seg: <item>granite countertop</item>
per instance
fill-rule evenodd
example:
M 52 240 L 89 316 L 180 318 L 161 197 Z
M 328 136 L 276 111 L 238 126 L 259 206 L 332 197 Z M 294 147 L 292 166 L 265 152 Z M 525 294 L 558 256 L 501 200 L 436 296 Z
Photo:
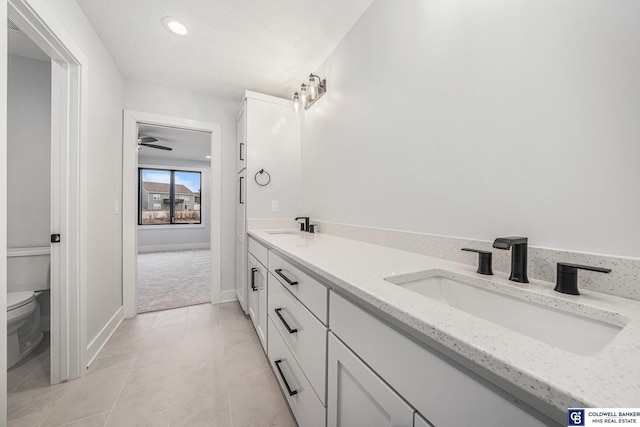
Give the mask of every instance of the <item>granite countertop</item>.
M 478 275 L 473 266 L 320 233 L 313 234 L 296 232 L 272 234 L 267 230 L 250 230 L 249 235 L 293 260 L 331 283 L 333 287 L 380 310 L 398 321 L 403 326 L 431 339 L 470 362 L 497 376 L 518 389 L 565 413 L 569 407 L 640 407 L 640 302 L 582 289 L 579 296 L 565 295 L 553 291 L 554 283 L 531 279 L 529 285 L 509 281 L 506 274 L 496 272 L 494 276 Z M 575 354 L 466 313 L 388 282 L 382 278 L 434 269 L 459 278 L 464 276 L 467 282 L 541 304 L 623 327 L 613 340 L 595 355 L 588 356 Z

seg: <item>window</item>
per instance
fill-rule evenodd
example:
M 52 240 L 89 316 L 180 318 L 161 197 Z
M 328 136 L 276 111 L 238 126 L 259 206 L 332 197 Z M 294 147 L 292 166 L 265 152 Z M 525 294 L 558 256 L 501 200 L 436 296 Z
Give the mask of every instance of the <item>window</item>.
M 138 225 L 147 225 L 188 224 L 201 224 L 199 205 L 197 210 L 190 204 L 185 203 L 200 195 L 201 187 L 201 172 L 185 171 L 166 169 L 139 168 L 139 212 Z

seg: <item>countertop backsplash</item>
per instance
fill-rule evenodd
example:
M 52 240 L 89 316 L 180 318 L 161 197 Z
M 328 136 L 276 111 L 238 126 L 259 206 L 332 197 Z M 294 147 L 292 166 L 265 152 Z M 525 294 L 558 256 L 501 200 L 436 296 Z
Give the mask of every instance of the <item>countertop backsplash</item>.
M 424 255 L 477 266 L 477 254 L 461 251 L 464 246 L 493 252 L 493 270 L 509 273 L 511 266 L 511 251 L 495 249 L 491 246 L 493 242 L 404 231 L 343 224 L 321 221 L 311 221 L 317 225 L 317 232 L 324 233 Z M 640 258 L 620 257 L 544 248 L 528 245 L 528 277 L 554 283 L 556 282 L 556 262 L 567 262 L 612 269 L 611 273 L 607 274 L 579 271 L 579 287 L 608 294 L 640 301 Z M 287 219 L 262 219 L 249 221 L 249 229 L 281 229 L 288 228 L 297 229 L 296 221 Z

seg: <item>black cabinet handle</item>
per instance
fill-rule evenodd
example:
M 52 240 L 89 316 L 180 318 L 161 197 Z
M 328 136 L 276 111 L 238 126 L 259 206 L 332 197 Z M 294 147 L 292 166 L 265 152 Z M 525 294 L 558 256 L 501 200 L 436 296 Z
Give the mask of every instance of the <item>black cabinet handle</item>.
M 282 274 L 282 269 L 276 269 L 275 272 L 286 281 L 289 285 L 294 286 L 292 285 L 297 285 L 298 283 L 297 281 L 293 281 L 287 277 L 283 272 Z
M 251 271 L 251 285 L 252 291 L 257 291 L 258 289 L 255 285 L 255 273 L 259 270 L 256 268 L 252 268 Z
M 243 195 L 243 190 L 242 192 L 244 176 L 243 178 L 242 175 L 239 179 L 239 202 L 240 204 L 244 204 Z
M 285 385 L 290 396 L 296 395 L 299 392 L 296 390 L 292 390 L 289 385 L 279 365 L 284 361 L 281 359 L 274 362 L 277 369 Z
M 244 160 L 244 148 L 245 144 L 244 143 L 240 143 L 239 152 L 239 160 L 245 161 Z
M 274 311 L 286 328 L 289 333 L 292 334 L 297 332 L 298 331 L 296 327 L 292 329 L 285 320 L 281 314 L 282 308 L 276 308 Z

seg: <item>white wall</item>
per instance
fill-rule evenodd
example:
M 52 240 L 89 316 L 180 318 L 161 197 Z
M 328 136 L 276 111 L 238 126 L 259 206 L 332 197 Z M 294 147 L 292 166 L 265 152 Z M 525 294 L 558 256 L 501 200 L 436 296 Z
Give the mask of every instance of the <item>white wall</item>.
M 235 252 L 235 149 L 236 121 L 242 99 L 230 100 L 175 89 L 137 81 L 125 80 L 125 94 L 124 109 L 222 124 L 222 145 L 221 222 L 221 287 L 222 291 L 234 289 L 235 268 L 234 266 Z
M 8 59 L 8 126 L 7 147 L 8 151 L 7 178 L 7 193 L 9 202 L 7 208 L 7 244 L 8 248 L 49 246 L 51 230 L 51 110 L 51 63 L 9 54 Z
M 7 180 L 7 102 L 3 102 L 7 99 L 7 32 L 3 30 L 0 34 L 0 100 L 4 100 L 0 103 L 0 188 L 6 188 Z M 7 242 L 6 233 L 0 232 L 0 311 L 5 312 L 7 304 Z M 6 369 L 0 369 L 0 420 L 7 420 L 7 373 Z M 7 224 L 7 195 L 5 191 L 0 191 L 0 230 L 6 230 Z M 7 335 L 3 333 L 0 337 L 0 366 L 6 366 L 7 360 Z M 0 0 L 0 22 L 4 22 L 7 18 L 7 0 Z M 6 327 L 6 316 L 0 316 L 0 330 L 4 331 Z
M 201 213 L 203 224 L 199 225 L 177 226 L 138 226 L 138 251 L 160 247 L 175 246 L 184 249 L 189 247 L 200 248 L 210 243 L 210 218 L 207 214 L 208 210 L 210 193 L 209 182 L 211 174 L 211 167 L 209 162 L 172 159 L 138 156 L 139 167 L 162 166 L 177 168 L 183 167 L 197 169 L 202 171 L 201 180 L 201 192 L 202 196 Z
M 302 211 L 322 220 L 488 240 L 507 235 L 528 235 L 531 245 L 619 255 L 640 256 L 640 120 L 640 57 L 638 53 L 640 2 L 633 0 L 562 2 L 551 0 L 493 0 L 487 1 L 377 0 L 318 71 L 328 80 L 328 93 L 304 116 L 302 162 Z
M 104 46 L 75 0 L 29 0 L 43 17 L 44 10 L 66 30 L 68 36 L 87 57 L 87 66 L 83 71 L 83 76 L 88 86 L 88 96 L 86 108 L 88 116 L 86 163 L 87 181 L 80 184 L 87 197 L 85 201 L 87 225 L 86 233 L 87 243 L 86 257 L 87 269 L 86 296 L 86 344 L 91 343 L 122 305 L 121 236 L 121 216 L 115 213 L 115 204 L 121 202 L 121 165 L 123 81 L 119 72 Z

